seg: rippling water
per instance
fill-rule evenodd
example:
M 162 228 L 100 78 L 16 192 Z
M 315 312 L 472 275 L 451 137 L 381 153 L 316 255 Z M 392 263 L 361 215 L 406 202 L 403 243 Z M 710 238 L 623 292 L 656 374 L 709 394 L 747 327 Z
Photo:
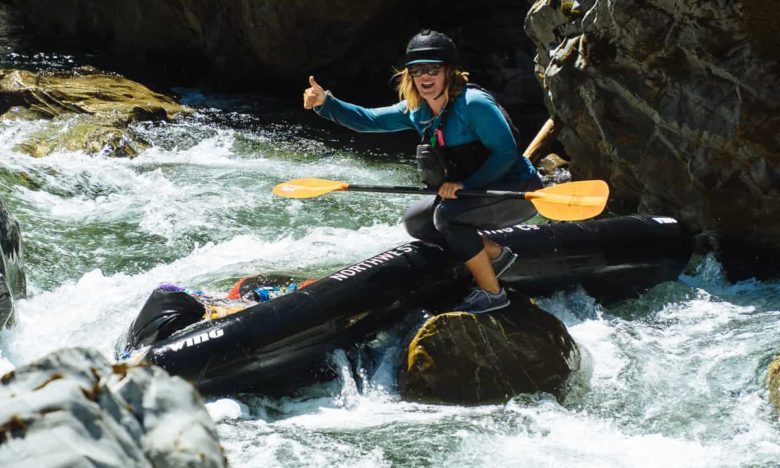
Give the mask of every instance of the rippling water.
M 330 357 L 341 378 L 285 398 L 241 394 L 209 399 L 208 405 L 232 466 L 657 466 L 776 466 L 780 461 L 780 425 L 767 400 L 766 366 L 779 349 L 776 330 L 780 314 L 780 283 L 749 281 L 729 285 L 713 260 L 707 258 L 678 281 L 657 286 L 638 299 L 605 308 L 580 291 L 543 298 L 539 304 L 563 320 L 573 337 L 589 354 L 587 380 L 562 405 L 547 395 L 519 396 L 507 404 L 469 407 L 401 402 L 394 387 L 394 361 L 400 351 L 398 330 L 387 330 L 367 346 L 365 365 L 355 371 L 343 351 Z M 257 118 L 256 108 L 189 90 L 183 98 L 201 111 L 181 122 L 136 124 L 132 129 L 152 145 L 132 161 L 61 152 L 39 160 L 17 153 L 11 148 L 42 123 L 0 122 L 0 195 L 21 223 L 30 298 L 18 302 L 18 324 L 0 335 L 1 370 L 11 369 L 65 346 L 91 346 L 111 357 L 114 343 L 158 284 L 169 281 L 223 295 L 237 278 L 259 272 L 305 277 L 319 276 L 408 240 L 399 222 L 412 196 L 342 193 L 309 200 L 282 200 L 271 195 L 270 188 L 280 181 L 308 175 L 371 184 L 414 184 L 414 165 L 404 154 L 368 152 L 290 119 Z

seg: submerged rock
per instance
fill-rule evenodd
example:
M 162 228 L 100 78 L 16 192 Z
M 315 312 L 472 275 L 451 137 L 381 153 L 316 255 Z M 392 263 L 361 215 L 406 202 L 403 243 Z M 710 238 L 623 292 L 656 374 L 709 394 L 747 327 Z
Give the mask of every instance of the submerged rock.
M 28 140 L 18 145 L 16 149 L 38 157 L 47 155 L 56 150 L 82 151 L 88 154 L 101 154 L 132 157 L 146 145 L 127 130 L 128 124 L 136 121 L 163 120 L 192 112 L 189 108 L 178 104 L 171 98 L 151 90 L 142 85 L 115 74 L 111 74 L 88 68 L 83 68 L 74 73 L 50 72 L 34 73 L 22 70 L 0 70 L 0 119 L 51 119 L 52 123 L 30 136 Z
M 58 351 L 2 377 L 0 388 L 0 465 L 29 466 L 96 466 L 116 467 L 139 466 L 192 467 L 196 466 L 217 467 L 226 466 L 226 461 L 214 427 L 196 391 L 182 379 L 170 376 L 158 367 L 129 367 L 122 365 L 112 365 L 96 350 L 72 348 Z
M 15 313 L 14 304 L 15 300 L 26 297 L 26 278 L 23 268 L 21 233 L 19 223 L 13 215 L 8 210 L 4 202 L 0 199 L 0 328 L 12 325 L 15 319 Z
M 27 140 L 17 145 L 15 149 L 35 157 L 41 157 L 46 156 L 55 151 L 81 151 L 91 155 L 102 155 L 122 157 L 134 157 L 143 149 L 147 147 L 146 143 L 136 138 L 124 128 L 120 128 L 116 122 L 105 122 L 100 117 L 86 116 L 71 116 L 66 118 L 61 117 L 54 119 L 43 129 L 33 133 Z
M 512 304 L 507 312 L 474 315 L 462 312 L 449 312 L 431 318 L 421 327 L 408 346 L 407 357 L 399 376 L 399 387 L 404 398 L 416 400 L 462 404 L 475 404 L 505 401 L 521 393 L 548 392 L 562 400 L 572 373 L 580 369 L 580 351 L 562 323 L 557 319 L 530 302 L 528 298 L 518 294 L 512 294 Z
M 601 178 L 610 181 L 612 212 L 666 214 L 681 220 L 697 237 L 700 250 L 718 252 L 732 278 L 740 277 L 740 264 L 751 264 L 743 270 L 748 276 L 780 274 L 776 260 L 780 251 L 780 37 L 768 3 L 754 0 L 719 2 L 696 0 L 622 0 L 536 1 L 526 19 L 526 31 L 537 46 L 537 68 L 545 93 L 546 107 L 560 124 L 558 136 L 570 157 L 573 179 Z

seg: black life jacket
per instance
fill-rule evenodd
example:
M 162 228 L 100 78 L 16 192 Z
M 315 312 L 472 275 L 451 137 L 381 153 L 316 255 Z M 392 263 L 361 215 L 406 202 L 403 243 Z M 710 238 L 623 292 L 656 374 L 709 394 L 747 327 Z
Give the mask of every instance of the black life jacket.
M 444 108 L 443 114 L 436 129 L 427 128 L 423 135 L 421 143 L 417 148 L 417 164 L 423 181 L 428 187 L 437 188 L 444 182 L 462 181 L 476 171 L 485 163 L 491 152 L 480 140 L 456 146 L 448 146 L 444 140 L 442 131 L 448 116 L 448 107 Z M 513 134 L 516 144 L 519 140 L 520 134 L 504 107 L 500 105 L 493 94 L 478 85 L 468 83 L 465 87 L 481 90 L 493 98 L 507 122 Z M 518 147 L 518 152 L 522 155 L 522 150 Z

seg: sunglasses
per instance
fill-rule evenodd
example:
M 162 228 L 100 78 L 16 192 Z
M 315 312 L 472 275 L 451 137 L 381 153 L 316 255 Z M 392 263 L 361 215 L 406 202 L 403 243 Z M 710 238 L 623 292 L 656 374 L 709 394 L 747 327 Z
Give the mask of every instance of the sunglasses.
M 425 64 L 421 65 L 413 65 L 408 67 L 408 73 L 413 77 L 420 77 L 426 74 L 432 76 L 436 76 L 441 72 L 443 68 L 441 64 Z

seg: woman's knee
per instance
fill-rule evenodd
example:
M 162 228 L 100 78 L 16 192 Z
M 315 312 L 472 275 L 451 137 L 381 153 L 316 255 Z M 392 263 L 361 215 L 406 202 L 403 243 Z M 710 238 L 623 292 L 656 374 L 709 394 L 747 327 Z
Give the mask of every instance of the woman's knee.
M 433 225 L 437 231 L 441 233 L 445 233 L 449 230 L 451 225 L 452 213 L 447 208 L 447 204 L 441 204 L 433 211 L 432 221 Z
M 417 239 L 422 239 L 427 231 L 425 228 L 424 224 L 417 219 L 411 218 L 409 219 L 404 219 L 404 226 L 408 234 L 413 237 Z
M 434 209 L 432 201 L 424 199 L 414 204 L 407 209 L 403 219 L 405 228 L 408 234 L 415 238 L 423 240 L 428 240 L 433 237 L 437 237 L 437 233 L 432 220 Z
M 425 240 L 430 240 L 433 238 L 438 237 L 438 233 L 437 233 L 430 216 L 421 216 L 420 213 L 413 215 L 407 212 L 407 216 L 404 217 L 404 226 L 408 234 L 416 239 Z

